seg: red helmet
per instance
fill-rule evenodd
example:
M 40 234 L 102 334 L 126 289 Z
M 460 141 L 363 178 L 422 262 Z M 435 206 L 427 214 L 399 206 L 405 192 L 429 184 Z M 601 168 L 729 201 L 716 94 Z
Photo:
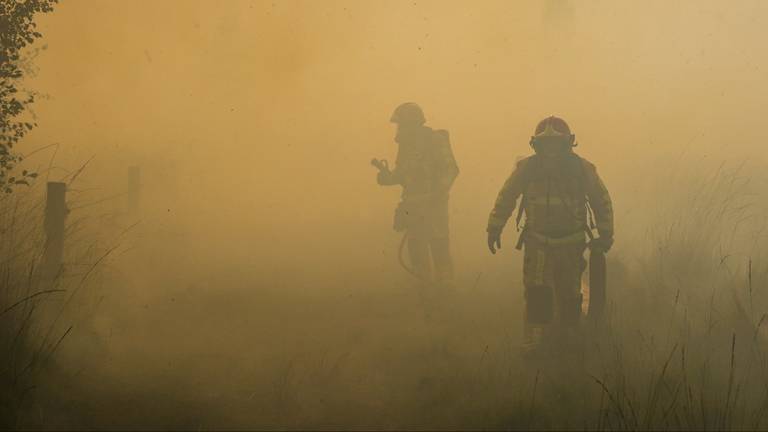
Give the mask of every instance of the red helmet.
M 562 148 L 563 144 L 567 148 L 575 146 L 575 135 L 571 133 L 569 126 L 563 119 L 554 116 L 550 116 L 539 122 L 535 130 L 534 134 L 531 138 L 530 145 L 539 151 L 538 145 L 541 144 L 550 147 L 554 144 L 556 148 Z
M 563 137 L 571 135 L 571 131 L 567 123 L 563 119 L 554 116 L 550 116 L 539 122 L 536 128 L 534 135 L 535 137 L 544 136 L 563 136 Z

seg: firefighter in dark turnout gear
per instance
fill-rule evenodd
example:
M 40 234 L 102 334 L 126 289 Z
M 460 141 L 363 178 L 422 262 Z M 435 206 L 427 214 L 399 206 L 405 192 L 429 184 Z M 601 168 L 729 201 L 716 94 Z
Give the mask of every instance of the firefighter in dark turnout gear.
M 488 246 L 493 254 L 501 245 L 501 233 L 514 210 L 519 197 L 517 224 L 521 231 L 518 248 L 524 247 L 523 277 L 526 305 L 526 337 L 533 326 L 544 328 L 553 322 L 561 330 L 574 327 L 579 323 L 582 302 L 581 277 L 586 265 L 583 255 L 589 238 L 589 247 L 607 251 L 613 244 L 613 212 L 610 196 L 594 165 L 573 152 L 575 138 L 565 121 L 552 115 L 539 123 L 531 140 L 535 154 L 519 161 L 499 193 L 487 224 Z M 600 237 L 593 239 L 592 228 L 597 228 Z M 524 213 L 525 217 L 524 227 L 519 226 Z
M 448 132 L 444 130 L 434 130 L 424 125 L 426 121 L 421 108 L 413 103 L 406 103 L 397 107 L 390 120 L 398 126 L 395 141 L 399 144 L 395 166 L 391 171 L 385 161 L 372 160 L 373 164 L 379 168 L 377 183 L 384 186 L 397 185 L 402 186 L 401 200 L 395 212 L 394 229 L 406 236 L 411 269 L 421 280 L 431 281 L 433 266 L 436 281 L 450 281 L 453 277 L 453 266 L 449 247 L 448 206 L 450 189 L 458 173 L 458 168 L 451 150 Z

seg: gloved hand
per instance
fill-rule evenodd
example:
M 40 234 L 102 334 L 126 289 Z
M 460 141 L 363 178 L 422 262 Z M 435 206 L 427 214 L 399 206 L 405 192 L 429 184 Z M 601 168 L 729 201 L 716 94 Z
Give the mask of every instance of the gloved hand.
M 393 183 L 392 179 L 392 175 L 391 171 L 387 168 L 379 171 L 377 175 L 377 183 L 380 185 L 388 185 Z
M 379 171 L 377 175 L 377 183 L 382 186 L 393 185 L 398 182 L 393 178 L 393 174 L 389 167 L 387 160 L 383 159 L 381 160 L 373 158 L 370 162 L 372 166 L 376 167 Z
M 487 243 L 489 249 L 492 254 L 495 254 L 497 249 L 501 249 L 501 236 L 502 230 L 498 228 L 489 228 L 488 231 Z
M 590 243 L 590 248 L 607 253 L 611 248 L 614 242 L 613 235 L 601 235 L 597 238 L 593 239 Z

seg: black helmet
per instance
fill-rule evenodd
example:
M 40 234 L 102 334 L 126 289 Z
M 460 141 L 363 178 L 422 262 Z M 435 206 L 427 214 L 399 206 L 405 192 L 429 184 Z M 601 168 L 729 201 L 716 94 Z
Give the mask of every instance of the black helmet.
M 391 117 L 390 121 L 402 125 L 407 125 L 411 126 L 414 125 L 419 126 L 424 124 L 426 120 L 422 110 L 417 104 L 411 102 L 400 104 L 397 108 L 396 108 Z
M 571 131 L 567 123 L 563 119 L 554 116 L 550 116 L 539 122 L 536 128 L 534 136 L 538 137 L 541 136 L 567 136 L 571 135 Z

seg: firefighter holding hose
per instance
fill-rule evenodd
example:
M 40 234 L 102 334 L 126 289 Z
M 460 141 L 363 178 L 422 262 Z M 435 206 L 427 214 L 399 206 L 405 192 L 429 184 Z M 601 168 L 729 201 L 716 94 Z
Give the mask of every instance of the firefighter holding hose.
M 385 160 L 374 159 L 370 162 L 378 168 L 377 183 L 383 186 L 398 185 L 402 187 L 401 200 L 395 212 L 393 229 L 404 234 L 403 242 L 407 245 L 410 265 L 405 268 L 424 282 L 451 283 L 453 276 L 453 265 L 450 252 L 449 229 L 449 195 L 450 189 L 459 171 L 451 149 L 448 131 L 435 129 L 425 126 L 426 120 L 422 110 L 416 103 L 404 103 L 397 107 L 391 117 L 391 122 L 398 126 L 395 138 L 398 148 L 395 166 L 391 169 Z

